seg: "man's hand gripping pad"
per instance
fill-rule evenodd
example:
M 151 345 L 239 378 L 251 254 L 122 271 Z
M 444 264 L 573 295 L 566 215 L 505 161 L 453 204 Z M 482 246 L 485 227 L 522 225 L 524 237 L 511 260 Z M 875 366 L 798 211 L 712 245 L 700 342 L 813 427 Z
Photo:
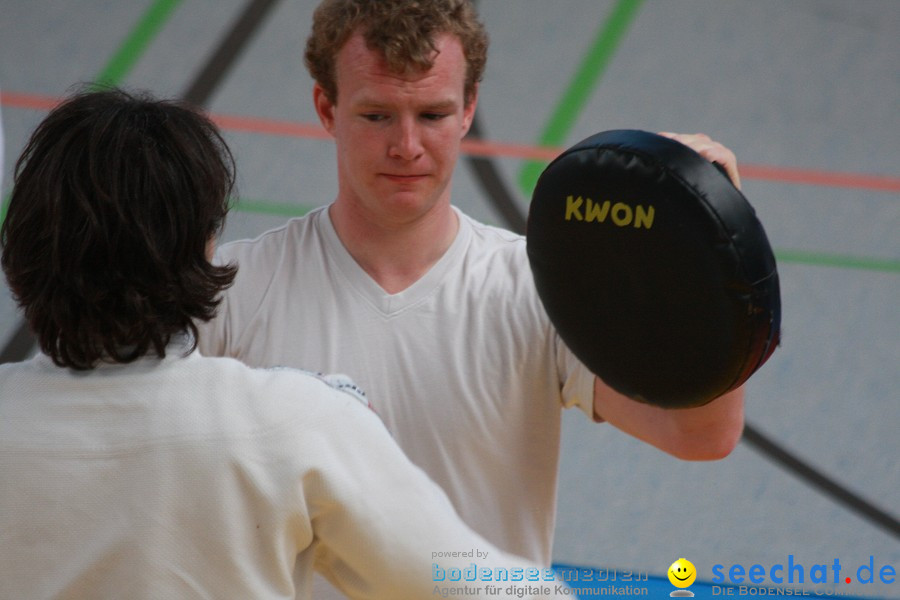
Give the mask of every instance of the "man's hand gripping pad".
M 599 133 L 566 150 L 545 169 L 534 191 L 528 220 L 527 249 L 538 293 L 561 338 L 584 364 L 614 389 L 639 401 L 669 408 L 698 407 L 741 385 L 774 351 L 780 337 L 780 293 L 775 259 L 764 230 L 752 207 L 721 170 L 690 148 L 662 136 L 635 130 L 618 130 Z

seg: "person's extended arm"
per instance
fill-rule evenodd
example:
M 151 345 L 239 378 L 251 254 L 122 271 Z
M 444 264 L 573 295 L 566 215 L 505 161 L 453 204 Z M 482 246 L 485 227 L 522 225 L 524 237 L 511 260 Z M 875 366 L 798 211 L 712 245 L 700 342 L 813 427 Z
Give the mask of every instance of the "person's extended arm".
M 687 460 L 715 460 L 727 456 L 737 444 L 742 434 L 744 422 L 744 386 L 725 394 L 704 406 L 686 409 L 666 409 L 641 403 L 621 394 L 596 377 L 594 388 L 594 411 L 596 415 L 623 431 L 676 457 Z
M 405 456 L 373 412 L 353 409 L 337 438 L 329 439 L 326 451 L 339 453 L 333 459 L 340 468 L 321 473 L 303 485 L 315 492 L 310 500 L 310 514 L 319 543 L 317 569 L 349 598 L 430 598 L 452 588 L 467 598 L 492 598 L 521 597 L 506 594 L 507 588 L 528 589 L 523 598 L 565 597 L 558 589 L 564 584 L 553 579 L 552 571 L 501 551 L 464 524 L 441 489 Z

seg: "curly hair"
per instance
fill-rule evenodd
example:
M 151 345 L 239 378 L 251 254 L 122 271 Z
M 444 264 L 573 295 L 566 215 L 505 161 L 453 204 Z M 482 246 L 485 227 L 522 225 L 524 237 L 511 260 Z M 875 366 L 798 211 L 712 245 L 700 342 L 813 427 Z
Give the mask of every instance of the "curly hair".
M 163 358 L 171 337 L 190 331 L 196 347 L 197 329 L 193 319 L 207 321 L 215 315 L 220 292 L 232 284 L 237 267 L 212 265 L 207 258 L 207 245 L 222 229 L 235 179 L 234 157 L 213 122 L 189 106 L 175 101 L 158 100 L 147 94 L 110 89 L 76 93 L 52 111 L 36 128 L 14 168 L 14 186 L 0 236 L 3 269 L 14 296 L 44 351 L 59 366 L 82 370 L 94 368 L 100 361 L 128 363 L 152 352 Z
M 487 57 L 488 41 L 487 34 L 470 0 L 323 0 L 314 13 L 312 29 L 306 43 L 305 64 L 314 80 L 322 87 L 328 99 L 333 103 L 337 103 L 337 93 L 335 67 L 337 54 L 351 36 L 361 30 L 368 47 L 381 53 L 392 71 L 403 74 L 412 71 L 423 71 L 431 68 L 436 51 L 435 36 L 446 32 L 458 37 L 462 45 L 467 67 L 464 94 L 466 105 L 473 101 L 478 82 L 482 79 Z

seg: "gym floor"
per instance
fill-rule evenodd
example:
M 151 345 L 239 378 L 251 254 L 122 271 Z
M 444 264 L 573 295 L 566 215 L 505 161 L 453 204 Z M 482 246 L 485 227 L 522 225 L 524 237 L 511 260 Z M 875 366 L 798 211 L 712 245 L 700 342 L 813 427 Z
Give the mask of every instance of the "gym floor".
M 716 463 L 687 463 L 672 459 L 608 427 L 591 424 L 573 410 L 565 415 L 555 562 L 663 576 L 674 559 L 685 556 L 698 567 L 698 581 L 712 582 L 735 565 L 750 566 L 803 565 L 806 579 L 785 580 L 784 587 L 818 593 L 900 599 L 900 580 L 880 581 L 886 565 L 900 572 L 900 195 L 900 2 L 889 0 L 480 0 L 479 7 L 491 37 L 491 54 L 477 109 L 480 144 L 467 146 L 454 183 L 455 204 L 482 221 L 517 228 L 516 216 L 525 214 L 531 187 L 547 156 L 600 130 L 623 128 L 708 133 L 738 154 L 745 192 L 767 230 L 778 259 L 783 301 L 783 344 L 748 384 L 747 433 L 731 457 Z M 12 184 L 12 167 L 29 134 L 50 107 L 78 83 L 101 81 L 191 99 L 215 114 L 238 158 L 239 198 L 223 239 L 253 236 L 333 199 L 335 189 L 334 149 L 317 124 L 301 53 L 314 0 L 146 0 L 106 1 L 0 0 L 0 109 L 5 139 L 3 206 Z M 3 361 L 21 358 L 34 350 L 20 332 L 20 317 L 5 285 L 0 293 L 0 350 Z M 815 565 L 828 566 L 828 583 L 816 582 Z M 832 567 L 837 559 L 842 569 L 835 585 Z

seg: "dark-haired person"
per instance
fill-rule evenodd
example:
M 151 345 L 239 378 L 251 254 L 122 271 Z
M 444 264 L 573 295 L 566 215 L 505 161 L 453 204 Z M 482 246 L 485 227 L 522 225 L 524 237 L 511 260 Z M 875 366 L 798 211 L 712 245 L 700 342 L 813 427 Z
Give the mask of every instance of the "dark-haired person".
M 578 407 L 590 420 L 603 421 L 682 459 L 719 459 L 734 449 L 743 429 L 743 388 L 698 409 L 667 411 L 640 403 L 615 392 L 580 363 L 559 339 L 536 294 L 522 236 L 477 222 L 451 205 L 451 179 L 463 138 L 472 123 L 487 52 L 488 38 L 469 0 L 323 0 L 316 10 L 306 48 L 306 64 L 314 80 L 313 100 L 318 116 L 335 141 L 338 181 L 334 202 L 253 239 L 223 245 L 219 259 L 241 265 L 235 285 L 226 292 L 218 317 L 204 326 L 200 342 L 204 354 L 232 356 L 254 366 L 282 364 L 349 373 L 374 397 L 384 400 L 378 409 L 406 454 L 444 488 L 465 522 L 501 548 L 549 565 L 554 531 L 562 407 Z M 737 184 L 737 164 L 730 150 L 702 135 L 673 136 L 725 166 Z M 306 198 L 305 203 L 324 203 L 330 199 Z
M 76 95 L 51 112 L 33 134 L 15 168 L 13 195 L 1 232 L 3 269 L 14 295 L 39 340 L 41 352 L 34 360 L 0 366 L 0 599 L 51 598 L 309 598 L 312 571 L 317 568 L 350 597 L 392 600 L 431 597 L 437 587 L 447 593 L 467 585 L 434 575 L 471 566 L 472 558 L 443 557 L 434 568 L 434 550 L 479 551 L 479 568 L 528 569 L 535 565 L 500 552 L 460 522 L 443 492 L 405 458 L 377 416 L 348 379 L 320 377 L 290 369 L 254 370 L 230 358 L 204 358 L 195 351 L 195 322 L 213 317 L 219 293 L 232 282 L 236 268 L 209 264 L 211 245 L 225 218 L 234 172 L 230 153 L 211 121 L 184 105 L 114 90 Z M 499 597 L 480 587 L 467 597 Z

